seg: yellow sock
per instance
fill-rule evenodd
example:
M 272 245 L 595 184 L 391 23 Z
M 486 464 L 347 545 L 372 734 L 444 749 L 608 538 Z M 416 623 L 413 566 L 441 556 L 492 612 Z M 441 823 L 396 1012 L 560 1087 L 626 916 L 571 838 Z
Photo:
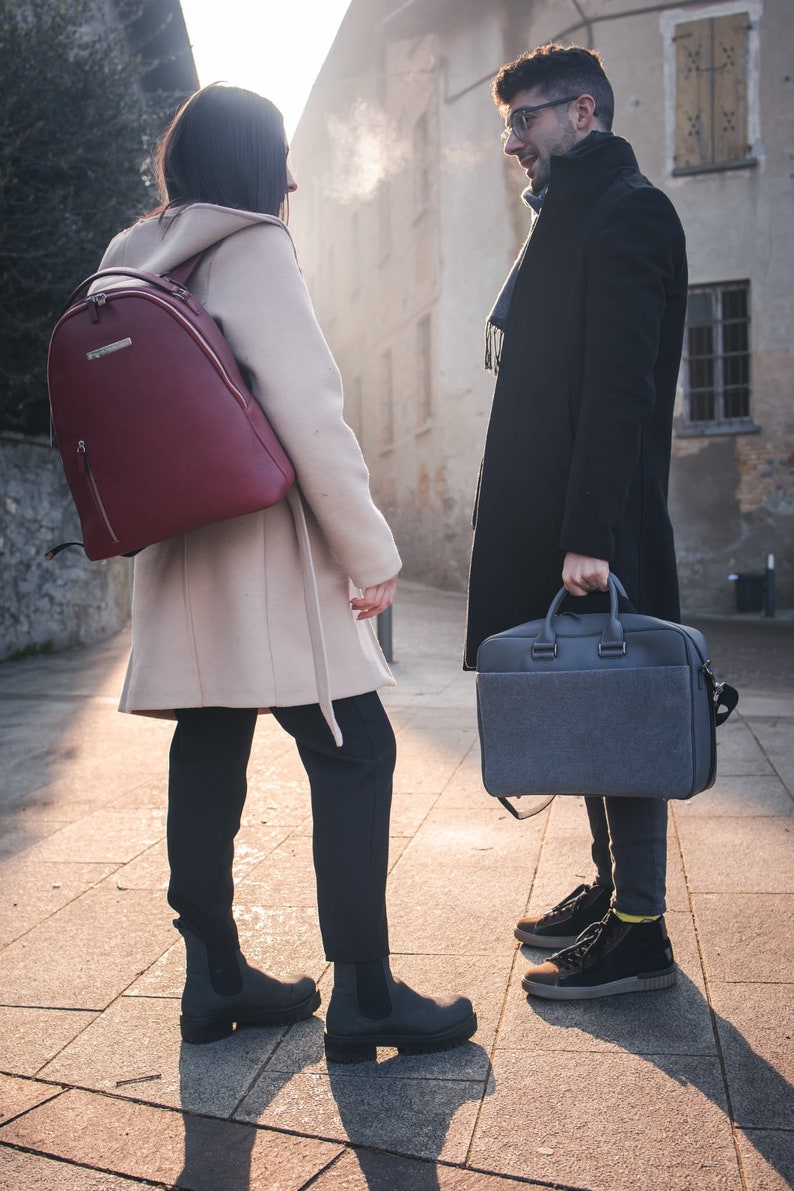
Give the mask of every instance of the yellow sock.
M 653 915 L 639 916 L 626 914 L 613 909 L 613 911 L 620 920 L 629 924 L 636 924 L 658 920 L 662 915 Z

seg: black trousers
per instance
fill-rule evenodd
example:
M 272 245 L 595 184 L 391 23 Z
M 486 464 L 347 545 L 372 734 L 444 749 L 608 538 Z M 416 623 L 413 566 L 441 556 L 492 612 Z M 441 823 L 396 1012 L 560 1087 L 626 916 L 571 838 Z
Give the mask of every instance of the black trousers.
M 313 847 L 320 926 L 327 959 L 337 962 L 357 962 L 383 958 L 389 951 L 385 895 L 395 743 L 392 728 L 376 692 L 334 701 L 334 710 L 345 741 L 338 749 L 317 704 L 271 709 L 281 726 L 294 738 L 309 779 L 313 820 Z M 234 890 L 232 872 L 234 846 L 247 791 L 246 773 L 257 716 L 256 709 L 212 707 L 176 710 L 177 724 L 170 751 L 167 837 L 170 874 L 168 901 L 187 927 L 212 948 L 238 947 L 238 935 L 232 912 Z
M 668 803 L 662 798 L 586 797 L 585 802 L 592 834 L 591 854 L 597 871 L 597 883 L 615 888 L 615 909 L 630 915 L 651 916 L 664 914 L 665 908 Z

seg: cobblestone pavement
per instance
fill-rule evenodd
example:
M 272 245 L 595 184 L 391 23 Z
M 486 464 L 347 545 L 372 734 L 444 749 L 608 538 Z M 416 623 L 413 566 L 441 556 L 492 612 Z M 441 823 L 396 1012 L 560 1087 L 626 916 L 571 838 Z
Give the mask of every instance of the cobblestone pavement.
M 182 1047 L 177 1024 L 184 956 L 165 899 L 165 769 L 170 727 L 114 711 L 128 644 L 125 633 L 99 647 L 0 665 L 0 1073 L 0 1187 L 8 1191 L 113 1191 L 177 1187 L 200 1191 L 360 1191 L 499 1191 L 522 1185 L 594 1191 L 781 1191 L 794 1181 L 794 997 L 792 991 L 794 724 L 794 624 L 732 618 L 703 621 L 719 672 L 743 686 L 740 712 L 720 732 L 718 785 L 671 813 L 668 926 L 682 974 L 673 990 L 576 1004 L 528 1001 L 519 984 L 526 962 L 541 955 L 514 943 L 514 919 L 555 900 L 590 874 L 584 810 L 579 799 L 559 798 L 539 817 L 517 824 L 481 789 L 472 678 L 458 670 L 463 599 L 404 582 L 394 614 L 397 688 L 385 695 L 399 741 L 391 855 L 390 912 L 395 971 L 424 992 L 466 991 L 475 1002 L 481 1026 L 472 1043 L 447 1054 L 409 1058 L 381 1050 L 377 1064 L 327 1068 L 322 1055 L 322 1014 L 288 1029 L 250 1030 L 205 1047 Z M 235 859 L 240 929 L 248 959 L 278 974 L 302 969 L 315 976 L 327 1002 L 329 975 L 316 924 L 306 783 L 291 742 L 269 717 L 261 717 L 250 770 L 250 793 Z

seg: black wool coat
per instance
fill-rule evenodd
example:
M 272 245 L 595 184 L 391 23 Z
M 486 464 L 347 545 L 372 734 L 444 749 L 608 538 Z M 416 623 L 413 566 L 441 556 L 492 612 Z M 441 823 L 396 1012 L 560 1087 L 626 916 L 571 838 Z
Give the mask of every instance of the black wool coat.
M 489 635 L 543 615 L 560 586 L 564 555 L 569 551 L 608 561 L 638 611 L 676 621 L 680 616 L 673 534 L 667 510 L 673 409 L 688 292 L 684 232 L 670 200 L 640 173 L 630 144 L 617 136 L 601 136 L 572 156 L 552 157 L 550 184 L 515 283 L 507 319 L 478 492 L 470 571 L 465 666 L 473 669 L 479 644 Z M 568 600 L 572 611 L 592 610 L 601 595 Z

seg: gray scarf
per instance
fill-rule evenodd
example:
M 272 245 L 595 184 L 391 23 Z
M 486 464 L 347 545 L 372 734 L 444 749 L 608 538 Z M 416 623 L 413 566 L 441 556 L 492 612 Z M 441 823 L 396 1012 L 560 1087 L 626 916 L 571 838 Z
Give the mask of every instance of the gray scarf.
M 529 187 L 521 193 L 521 201 L 534 212 L 528 234 L 501 288 L 486 322 L 485 331 L 485 351 L 484 368 L 497 374 L 498 370 L 505 325 L 516 279 L 545 197 L 548 186 L 537 196 Z

